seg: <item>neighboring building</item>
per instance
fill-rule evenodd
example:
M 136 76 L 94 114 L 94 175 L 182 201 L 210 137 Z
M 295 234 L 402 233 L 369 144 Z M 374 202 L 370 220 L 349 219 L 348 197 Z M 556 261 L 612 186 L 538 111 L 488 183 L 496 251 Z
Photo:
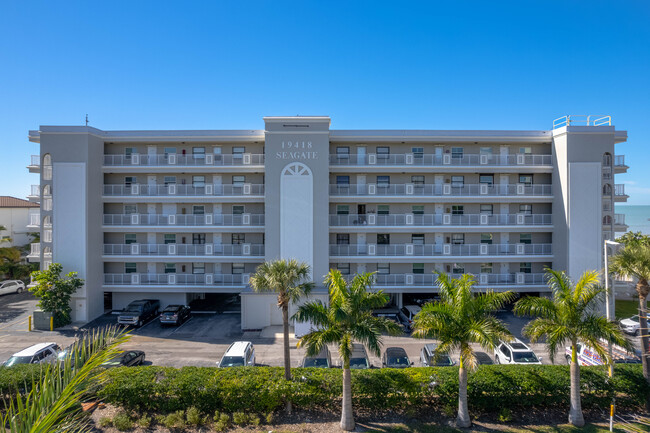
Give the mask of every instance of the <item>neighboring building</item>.
M 41 173 L 42 265 L 60 261 L 66 271 L 77 270 L 87 285 L 73 297 L 74 320 L 89 320 L 103 313 L 105 307 L 117 309 L 138 298 L 159 298 L 163 304 L 215 299 L 216 294 L 241 294 L 242 329 L 257 329 L 282 322 L 274 295 L 250 292 L 248 277 L 263 260 L 294 257 L 310 264 L 318 288 L 313 297 L 326 300 L 322 279 L 331 267 L 347 274 L 376 271 L 376 287 L 386 290 L 396 306 L 436 292 L 434 271 L 475 274 L 478 288 L 533 293 L 548 292 L 543 273 L 546 267 L 568 271 L 574 278 L 587 269 L 601 269 L 603 240 L 624 229 L 613 212 L 615 202 L 626 201 L 623 185 L 614 184 L 614 174 L 627 171 L 621 156 L 616 156 L 615 144 L 627 141 L 626 131 L 616 131 L 609 118 L 585 118 L 582 126 L 575 116 L 558 119 L 549 131 L 401 130 L 330 130 L 329 116 L 264 117 L 265 130 L 129 131 L 104 131 L 89 127 L 45 126 L 29 133 L 30 141 L 40 143 L 40 155 L 33 156 L 29 171 Z
M 27 234 L 30 232 L 38 232 L 38 226 L 32 226 L 30 222 L 34 221 L 38 222 L 39 208 L 39 204 L 30 201 L 8 196 L 0 196 L 0 225 L 6 228 L 0 232 L 0 238 L 10 237 L 11 241 L 0 243 L 0 247 L 18 247 L 23 246 L 31 242 L 32 238 Z

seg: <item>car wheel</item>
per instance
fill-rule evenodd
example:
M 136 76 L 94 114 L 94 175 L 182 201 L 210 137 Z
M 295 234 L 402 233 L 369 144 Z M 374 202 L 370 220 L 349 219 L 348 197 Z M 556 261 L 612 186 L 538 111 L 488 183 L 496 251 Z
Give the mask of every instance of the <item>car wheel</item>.
M 18 288 L 16 291 L 17 294 L 19 294 L 23 292 L 23 288 Z
M 640 329 L 637 329 L 635 330 L 633 335 L 635 336 L 639 336 L 640 333 Z
M 501 364 L 500 359 L 498 355 L 496 355 L 495 358 L 495 363 L 497 364 Z
M 565 358 L 568 366 L 569 365 L 571 364 L 571 357 L 567 355 Z

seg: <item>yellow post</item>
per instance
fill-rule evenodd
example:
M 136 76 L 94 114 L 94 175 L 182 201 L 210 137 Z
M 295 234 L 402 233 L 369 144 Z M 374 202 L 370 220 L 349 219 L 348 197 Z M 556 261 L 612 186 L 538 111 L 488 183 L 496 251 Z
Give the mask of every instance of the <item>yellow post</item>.
M 50 331 L 53 331 L 54 327 L 53 326 L 53 315 L 50 319 Z
M 31 332 L 32 328 L 32 316 L 30 316 L 32 315 L 28 316 L 28 331 Z

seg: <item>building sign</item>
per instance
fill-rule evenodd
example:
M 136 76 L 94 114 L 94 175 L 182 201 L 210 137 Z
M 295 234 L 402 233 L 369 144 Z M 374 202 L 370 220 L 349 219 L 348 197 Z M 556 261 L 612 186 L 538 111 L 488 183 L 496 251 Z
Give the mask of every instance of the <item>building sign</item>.
M 310 160 L 317 159 L 318 152 L 311 150 L 313 147 L 311 141 L 282 141 L 282 151 L 276 152 L 276 159 L 289 160 L 303 159 Z

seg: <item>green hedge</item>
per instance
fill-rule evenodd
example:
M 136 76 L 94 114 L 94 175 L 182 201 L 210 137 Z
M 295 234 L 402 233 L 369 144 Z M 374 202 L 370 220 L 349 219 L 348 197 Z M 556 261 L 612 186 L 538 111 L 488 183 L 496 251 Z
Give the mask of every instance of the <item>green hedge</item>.
M 340 369 L 293 369 L 294 381 L 286 382 L 283 378 L 283 369 L 270 367 L 220 369 L 209 367 L 186 367 L 181 369 L 149 366 L 130 368 L 118 368 L 110 370 L 108 380 L 99 393 L 105 401 L 133 410 L 166 413 L 195 406 L 205 413 L 212 413 L 216 410 L 228 412 L 243 411 L 268 412 L 283 407 L 285 398 L 289 398 L 295 407 L 310 410 L 338 409 L 341 392 L 342 373 Z M 568 366 L 498 366 L 482 366 L 469 376 L 468 391 L 470 409 L 475 413 L 490 412 L 505 407 L 515 410 L 559 408 L 567 409 L 570 383 Z M 379 369 L 352 372 L 353 405 L 359 410 L 413 410 L 426 409 L 440 410 L 458 405 L 458 368 L 440 368 Z M 617 406 L 622 409 L 635 409 L 643 406 L 650 388 L 644 379 L 640 366 L 619 366 L 613 379 L 608 382 L 606 370 L 601 367 L 581 368 L 583 408 L 608 407 L 612 394 L 617 395 Z
M 31 390 L 33 380 L 39 376 L 41 371 L 42 366 L 37 364 L 20 364 L 10 368 L 0 367 L 0 397 L 5 397 L 11 395 L 15 395 L 17 391 L 22 392 Z

